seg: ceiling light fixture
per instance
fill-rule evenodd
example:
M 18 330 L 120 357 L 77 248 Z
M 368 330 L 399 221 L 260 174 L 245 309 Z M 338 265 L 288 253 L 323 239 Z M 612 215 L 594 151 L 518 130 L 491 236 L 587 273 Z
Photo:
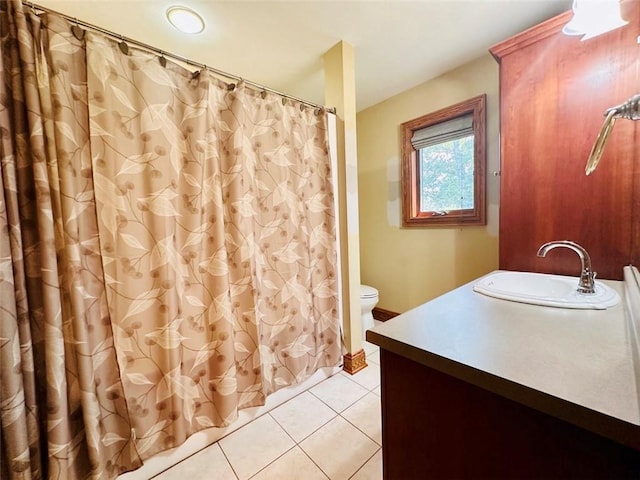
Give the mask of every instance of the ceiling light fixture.
M 183 33 L 192 34 L 196 34 L 200 33 L 204 30 L 205 26 L 203 18 L 196 12 L 194 10 L 184 6 L 170 6 L 166 12 L 166 16 L 171 25 Z
M 619 0 L 573 0 L 573 17 L 563 28 L 563 33 L 567 35 L 582 35 L 582 41 L 586 40 L 628 24 L 628 22 L 622 19 L 620 15 Z

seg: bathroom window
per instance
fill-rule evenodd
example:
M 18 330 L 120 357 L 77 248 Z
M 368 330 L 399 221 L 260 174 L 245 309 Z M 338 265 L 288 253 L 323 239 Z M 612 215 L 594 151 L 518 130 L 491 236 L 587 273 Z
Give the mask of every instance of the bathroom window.
M 402 148 L 402 163 L 403 227 L 418 226 L 486 225 L 485 188 L 485 177 L 486 155 L 485 151 L 486 95 L 482 95 L 434 112 L 402 124 L 403 143 Z

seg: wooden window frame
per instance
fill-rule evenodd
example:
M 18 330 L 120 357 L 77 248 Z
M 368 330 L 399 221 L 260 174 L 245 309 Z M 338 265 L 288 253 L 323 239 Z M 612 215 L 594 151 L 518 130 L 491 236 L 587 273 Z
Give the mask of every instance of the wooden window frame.
M 425 115 L 402 124 L 402 210 L 403 216 L 402 227 L 410 227 L 454 226 L 475 225 L 486 225 L 486 93 L 473 98 Z M 450 120 L 468 114 L 473 114 L 474 150 L 474 209 L 466 209 L 452 210 L 444 214 L 437 212 L 420 212 L 420 182 L 418 164 L 418 154 L 411 142 L 414 132 L 423 128 Z

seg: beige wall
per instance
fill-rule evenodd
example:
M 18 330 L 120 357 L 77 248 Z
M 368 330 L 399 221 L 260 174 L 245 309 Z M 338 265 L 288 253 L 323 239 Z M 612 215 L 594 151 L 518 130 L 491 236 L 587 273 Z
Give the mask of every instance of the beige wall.
M 357 134 L 361 270 L 361 282 L 375 287 L 381 292 L 378 307 L 401 313 L 492 270 L 498 266 L 498 212 L 499 178 L 492 173 L 499 170 L 498 65 L 489 54 L 456 69 L 358 113 L 357 118 Z M 483 93 L 487 94 L 487 195 L 488 223 L 486 227 L 429 228 L 401 228 L 400 179 L 401 123 Z

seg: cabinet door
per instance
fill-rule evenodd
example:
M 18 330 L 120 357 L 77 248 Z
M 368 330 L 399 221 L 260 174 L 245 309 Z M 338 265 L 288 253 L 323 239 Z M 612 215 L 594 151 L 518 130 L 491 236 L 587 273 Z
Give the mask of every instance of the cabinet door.
M 607 108 L 622 103 L 640 91 L 640 47 L 636 39 L 640 28 L 640 2 L 622 2 L 623 17 L 630 21 L 627 26 L 585 41 L 561 33 L 561 29 L 571 16 L 564 14 L 497 45 L 491 51 L 500 62 L 501 160 L 500 269 L 547 272 L 577 276 L 580 270 L 579 260 L 573 252 L 558 248 L 544 258 L 536 258 L 536 251 L 542 243 L 555 240 L 572 240 L 587 248 L 599 278 L 622 279 L 622 266 L 640 262 L 640 121 L 617 120 L 598 169 L 588 178 L 584 172 L 586 161 L 604 120 L 603 113 Z

